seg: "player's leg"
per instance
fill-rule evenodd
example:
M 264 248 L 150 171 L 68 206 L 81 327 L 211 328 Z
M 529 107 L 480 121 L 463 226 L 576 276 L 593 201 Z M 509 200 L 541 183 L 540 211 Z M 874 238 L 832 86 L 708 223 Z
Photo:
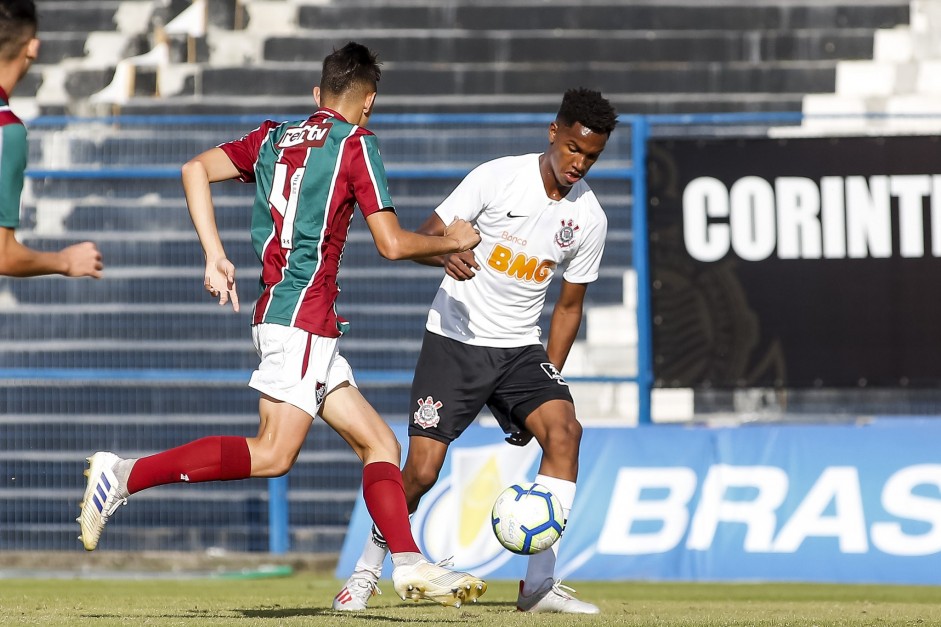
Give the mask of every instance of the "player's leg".
M 535 482 L 545 485 L 560 501 L 566 520 L 575 498 L 579 450 L 582 431 L 567 384 L 548 359 L 542 346 L 529 346 L 520 350 L 489 404 L 503 427 L 507 430 L 506 417 L 518 428 L 523 427 L 532 434 L 542 448 L 543 455 Z M 598 608 L 591 604 L 580 601 L 569 595 L 556 579 L 554 573 L 561 538 L 551 548 L 530 557 L 525 580 L 521 581 L 517 606 L 524 612 L 598 613 Z
M 81 538 L 86 550 L 94 550 L 105 525 L 118 507 L 126 503 L 129 496 L 152 487 L 174 483 L 194 483 L 243 479 L 250 477 L 273 477 L 285 474 L 294 463 L 311 424 L 311 416 L 293 405 L 263 396 L 259 404 L 260 421 L 259 434 L 253 438 L 230 436 L 208 436 L 171 449 L 138 459 L 123 459 L 109 452 L 98 452 L 89 458 L 88 481 L 79 520 L 82 532 Z
M 409 447 L 402 473 L 406 499 L 410 514 L 416 511 L 421 499 L 437 482 L 447 454 L 448 444 L 433 438 L 413 435 L 409 439 Z
M 411 397 L 414 401 L 409 429 L 409 451 L 402 473 L 406 499 L 410 514 L 416 510 L 421 498 L 436 482 L 444 462 L 448 446 L 476 417 L 493 387 L 491 364 L 479 363 L 481 358 L 487 359 L 486 348 L 483 354 L 458 342 L 426 332 L 413 379 Z M 381 576 L 383 563 L 388 551 L 383 535 L 374 524 L 350 578 L 334 600 L 333 609 L 354 611 L 364 609 Z
M 581 425 L 576 418 L 574 405 L 571 401 L 554 399 L 544 403 L 531 412 L 524 423 L 542 448 L 543 457 L 535 482 L 543 485 L 558 498 L 563 510 L 563 517 L 567 522 L 575 496 L 578 465 L 578 454 L 582 431 Z M 518 607 L 524 611 L 537 612 L 585 613 L 598 613 L 598 608 L 594 605 L 575 598 L 555 578 L 555 568 L 561 539 L 551 547 L 529 558 L 526 576 L 519 588 Z
M 370 597 L 374 594 L 379 593 L 378 582 L 382 575 L 382 567 L 389 550 L 389 544 L 375 522 L 371 528 L 369 536 L 349 578 L 334 599 L 333 608 L 342 611 L 356 611 L 366 609 Z M 447 451 L 447 445 L 431 438 L 412 436 L 410 440 L 408 456 L 402 470 L 402 477 L 406 503 L 409 515 L 415 512 L 422 497 L 435 484 Z
M 249 384 L 263 394 L 259 404 L 260 427 L 257 437 L 209 436 L 141 459 L 123 459 L 109 452 L 98 452 L 89 458 L 88 480 L 78 520 L 81 527 L 81 539 L 87 551 L 95 549 L 105 525 L 118 507 L 126 503 L 128 496 L 155 486 L 183 482 L 187 483 L 278 476 L 287 472 L 296 459 L 317 409 L 315 389 L 318 381 L 324 381 L 336 350 L 336 339 L 315 338 L 300 329 L 266 324 L 253 327 L 253 336 L 261 361 Z
M 486 591 L 486 583 L 470 574 L 446 569 L 428 562 L 421 553 L 412 536 L 401 473 L 398 466 L 400 449 L 393 432 L 353 385 L 343 384 L 329 393 L 321 410 L 322 418 L 343 437 L 364 462 L 363 493 L 367 508 L 388 546 L 395 566 L 392 577 L 395 590 L 402 599 L 429 599 L 444 605 L 459 607 L 465 602 L 474 601 Z M 347 588 L 351 597 L 354 591 Z

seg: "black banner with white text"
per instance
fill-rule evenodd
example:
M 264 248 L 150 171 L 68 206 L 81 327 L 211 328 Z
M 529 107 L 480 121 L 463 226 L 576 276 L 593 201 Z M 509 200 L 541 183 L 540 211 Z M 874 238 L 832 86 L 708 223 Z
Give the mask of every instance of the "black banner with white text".
M 662 387 L 924 387 L 941 385 L 941 178 L 941 136 L 768 139 L 652 140 L 648 145 L 648 198 L 655 380 Z

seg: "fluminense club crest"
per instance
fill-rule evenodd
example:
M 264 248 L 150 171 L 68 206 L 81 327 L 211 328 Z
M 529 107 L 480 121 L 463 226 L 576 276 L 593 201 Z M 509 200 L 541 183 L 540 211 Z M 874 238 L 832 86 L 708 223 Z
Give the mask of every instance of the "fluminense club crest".
M 562 248 L 568 248 L 575 240 L 575 233 L 579 230 L 579 226 L 574 224 L 573 219 L 566 220 L 562 219 L 561 222 L 561 229 L 556 233 L 555 238 L 556 243 Z
M 443 405 L 440 401 L 435 401 L 430 395 L 425 398 L 417 401 L 419 408 L 413 415 L 415 424 L 424 429 L 434 427 L 439 423 L 440 419 L 438 411 Z

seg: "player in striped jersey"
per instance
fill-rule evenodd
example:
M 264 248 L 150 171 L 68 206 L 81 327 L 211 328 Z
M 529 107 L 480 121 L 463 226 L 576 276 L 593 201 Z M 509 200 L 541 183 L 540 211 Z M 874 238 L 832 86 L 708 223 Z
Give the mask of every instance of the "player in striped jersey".
M 79 521 L 86 550 L 94 550 L 107 519 L 131 494 L 161 484 L 278 476 L 287 473 L 297 458 L 314 417 L 318 415 L 346 440 L 363 462 L 363 490 L 366 504 L 393 551 L 393 584 L 401 598 L 426 599 L 457 607 L 482 595 L 487 585 L 475 577 L 427 562 L 412 538 L 400 469 L 400 447 L 392 431 L 358 391 L 347 361 L 338 353 L 338 340 L 348 323 L 336 314 L 337 276 L 355 204 L 359 206 L 381 255 L 392 260 L 468 251 L 481 240 L 468 221 L 454 220 L 441 235 L 427 236 L 402 230 L 395 214 L 376 137 L 365 128 L 373 109 L 381 70 L 374 54 L 362 45 L 352 42 L 325 58 L 320 85 L 313 90 L 319 109 L 307 119 L 280 123 L 266 122 L 240 139 L 202 153 L 183 167 L 183 183 L 190 214 L 206 256 L 205 288 L 224 305 L 230 302 L 238 310 L 234 265 L 227 259 L 214 218 L 210 183 L 235 178 L 256 184 L 251 237 L 262 266 L 262 293 L 255 306 L 252 331 L 261 362 L 249 384 L 261 393 L 259 434 L 254 438 L 211 436 L 141 459 L 123 459 L 102 451 L 89 458 L 88 483 Z
M 9 97 L 38 54 L 40 43 L 37 37 L 37 22 L 36 9 L 32 0 L 0 0 L 0 275 L 23 277 L 56 274 L 72 277 L 101 277 L 103 267 L 101 255 L 94 243 L 84 242 L 67 247 L 57 252 L 39 252 L 19 243 L 14 232 L 20 225 L 20 206 L 28 153 L 27 133 L 24 124 L 12 111 L 9 104 Z

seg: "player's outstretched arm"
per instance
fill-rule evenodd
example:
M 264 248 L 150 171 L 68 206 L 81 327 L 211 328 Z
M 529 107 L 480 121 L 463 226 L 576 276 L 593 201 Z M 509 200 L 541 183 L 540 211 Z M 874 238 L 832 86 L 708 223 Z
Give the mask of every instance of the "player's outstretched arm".
M 220 305 L 225 305 L 231 300 L 234 311 L 239 311 L 239 304 L 235 281 L 235 267 L 227 258 L 217 227 L 211 195 L 210 183 L 239 177 L 240 172 L 221 148 L 213 148 L 199 155 L 182 166 L 182 180 L 188 209 L 206 258 L 206 266 L 204 280 L 204 288 L 214 297 L 218 296 Z
M 392 260 L 412 259 L 467 251 L 476 246 L 480 240 L 479 232 L 466 220 L 454 220 L 441 235 L 425 235 L 402 229 L 394 212 L 388 211 L 379 211 L 369 215 L 366 220 L 378 250 L 383 257 Z
M 38 252 L 21 244 L 16 240 L 14 228 L 0 227 L 0 275 L 19 277 L 28 277 L 55 274 L 59 274 L 69 277 L 89 277 L 98 278 L 102 276 L 103 264 L 101 254 L 93 242 L 85 242 L 67 247 L 57 252 Z
M 456 280 L 467 280 L 475 277 L 475 270 L 479 270 L 474 251 L 464 251 L 464 252 L 412 259 L 417 263 L 444 268 L 446 273 Z M 432 212 L 428 219 L 415 232 L 426 235 L 443 235 L 446 229 L 445 225 L 436 212 Z

